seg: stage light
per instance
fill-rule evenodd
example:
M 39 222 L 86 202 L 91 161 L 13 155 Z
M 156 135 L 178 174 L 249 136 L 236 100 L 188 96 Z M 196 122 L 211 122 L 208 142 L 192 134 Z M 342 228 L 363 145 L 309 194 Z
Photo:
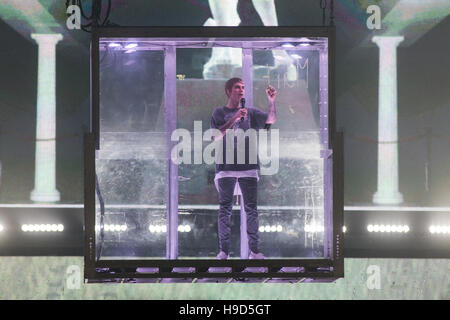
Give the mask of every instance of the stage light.
M 23 224 L 20 229 L 24 232 L 61 232 L 64 230 L 64 226 L 61 224 L 55 225 L 57 224 Z
M 276 230 L 278 232 L 282 232 L 283 229 L 281 225 L 277 225 Z
M 189 232 L 191 231 L 191 227 L 188 225 L 179 225 L 178 227 L 178 231 L 181 232 Z
M 342 228 L 342 232 L 345 233 L 346 233 L 347 229 L 346 226 L 343 226 Z
M 135 49 L 131 49 L 126 51 L 125 52 L 125 53 L 129 53 L 136 52 L 136 50 Z
M 4 229 L 4 226 L 0 224 L 0 231 L 1 233 Z
M 291 57 L 297 59 L 302 59 L 302 56 L 301 56 L 297 54 L 291 54 Z
M 448 225 L 431 225 L 429 228 L 429 232 L 433 234 L 450 234 L 450 226 Z
M 310 44 L 308 43 L 301 43 L 300 46 L 305 47 L 310 46 Z
M 259 228 L 259 232 L 263 233 L 264 231 L 265 233 L 265 227 L 264 226 L 260 226 Z
M 136 47 L 139 45 L 136 43 L 131 43 L 125 46 L 126 49 L 131 49 Z
M 287 48 L 291 48 L 296 47 L 292 44 L 290 43 L 286 43 L 282 44 L 282 47 Z
M 105 224 L 104 227 L 104 231 L 119 232 L 123 232 L 127 230 L 127 226 L 126 224 L 122 225 L 109 224 Z M 96 229 L 97 231 L 101 228 L 98 226 L 96 226 Z
M 156 230 L 155 226 L 153 225 L 149 225 L 149 231 L 152 233 L 154 233 Z
M 263 228 L 265 228 L 265 232 L 270 232 L 271 229 L 270 225 L 267 225 Z
M 370 232 L 374 232 L 391 233 L 406 233 L 410 231 L 409 226 L 407 225 L 375 225 L 369 224 L 366 229 Z
M 121 44 L 117 43 L 111 43 L 107 46 L 112 47 L 121 47 Z
M 270 231 L 272 232 L 276 232 L 277 228 L 274 224 L 272 227 L 271 225 Z

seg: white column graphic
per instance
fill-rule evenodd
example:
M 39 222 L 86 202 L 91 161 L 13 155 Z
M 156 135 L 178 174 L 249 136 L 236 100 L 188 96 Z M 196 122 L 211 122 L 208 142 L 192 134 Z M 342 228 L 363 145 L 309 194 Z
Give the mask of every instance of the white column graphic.
M 56 99 L 55 94 L 56 74 L 55 70 L 56 46 L 57 42 L 63 39 L 61 34 L 31 34 L 31 37 L 38 43 L 38 77 L 37 100 L 36 137 L 35 168 L 35 182 L 34 189 L 31 193 L 31 200 L 38 202 L 55 202 L 60 200 L 60 194 L 56 189 L 56 157 L 55 148 L 56 126 Z
M 377 184 L 377 190 L 373 197 L 373 202 L 377 204 L 399 204 L 403 202 L 403 197 L 399 190 L 398 161 L 398 127 L 397 84 L 397 45 L 404 40 L 404 36 L 373 36 L 372 41 L 378 45 L 380 51 L 379 56 L 379 93 L 378 128 L 378 161 Z

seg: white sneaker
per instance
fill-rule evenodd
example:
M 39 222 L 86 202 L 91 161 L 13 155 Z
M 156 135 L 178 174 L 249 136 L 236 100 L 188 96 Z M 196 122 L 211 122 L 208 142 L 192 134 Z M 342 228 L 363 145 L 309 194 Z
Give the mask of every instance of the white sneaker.
M 216 259 L 221 260 L 227 260 L 229 257 L 230 256 L 225 253 L 226 252 L 220 251 L 218 255 L 217 254 Z
M 259 253 L 255 253 L 251 251 L 249 257 L 249 259 L 254 259 L 261 260 L 265 259 L 265 257 L 261 252 Z

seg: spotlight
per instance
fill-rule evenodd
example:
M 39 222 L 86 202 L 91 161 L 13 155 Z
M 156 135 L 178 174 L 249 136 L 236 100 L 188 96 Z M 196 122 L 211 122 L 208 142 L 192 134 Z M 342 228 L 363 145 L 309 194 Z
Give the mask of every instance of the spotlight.
M 305 47 L 310 46 L 310 44 L 308 43 L 301 43 L 300 46 Z
M 276 230 L 278 232 L 282 232 L 283 229 L 281 225 L 277 225 Z
M 153 225 L 149 225 L 149 231 L 152 233 L 154 233 L 156 230 L 155 226 Z
M 291 48 L 296 47 L 292 44 L 290 43 L 286 43 L 282 44 L 282 47 L 287 48 Z
M 448 225 L 431 225 L 429 228 L 429 232 L 433 234 L 450 234 L 450 226 Z
M 345 233 L 346 233 L 347 229 L 346 226 L 343 226 L 342 228 L 342 232 Z
M 291 57 L 297 59 L 302 59 L 302 56 L 301 56 L 297 54 L 291 54 Z
M 136 47 L 139 45 L 136 43 L 131 43 L 125 46 L 126 49 L 131 49 Z
M 111 43 L 107 46 L 110 47 L 121 47 L 121 44 L 117 43 Z
M 375 225 L 369 224 L 366 229 L 370 232 L 374 232 L 391 233 L 406 233 L 410 231 L 409 226 L 407 225 Z
M 191 230 L 191 229 L 190 225 L 179 225 L 178 227 L 178 231 L 181 232 L 190 232 Z
M 271 225 L 270 231 L 272 232 L 276 232 L 277 228 L 274 224 L 272 227 Z
M 20 229 L 24 232 L 61 232 L 64 230 L 64 226 L 61 224 L 55 225 L 57 224 L 23 224 Z
M 259 232 L 263 233 L 264 231 L 265 233 L 265 227 L 264 226 L 260 226 L 259 228 Z
M 131 49 L 126 51 L 125 52 L 125 53 L 129 53 L 136 52 L 136 50 L 135 49 Z
M 265 228 L 265 232 L 270 232 L 271 231 L 271 227 L 268 225 L 267 225 L 263 228 Z

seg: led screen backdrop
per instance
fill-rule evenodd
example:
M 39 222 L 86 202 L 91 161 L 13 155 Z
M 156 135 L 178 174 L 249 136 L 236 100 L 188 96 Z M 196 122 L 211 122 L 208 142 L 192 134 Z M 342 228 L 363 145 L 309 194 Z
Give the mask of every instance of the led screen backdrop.
M 337 67 L 336 90 L 338 127 L 345 131 L 345 205 L 373 205 L 377 203 L 395 203 L 406 206 L 447 206 L 449 202 L 447 195 L 450 191 L 448 162 L 450 134 L 445 120 L 449 118 L 448 64 L 449 44 L 444 39 L 449 27 L 449 6 L 447 1 L 434 0 L 419 4 L 406 1 L 335 1 L 335 20 L 337 31 Z M 37 17 L 21 15 L 22 7 L 13 1 L 2 1 L 0 8 L 2 37 L 10 45 L 2 50 L 1 135 L 1 170 L 0 203 L 33 203 L 32 190 L 49 187 L 53 193 L 47 200 L 62 203 L 82 204 L 83 200 L 82 157 L 82 137 L 89 125 L 89 59 L 88 52 L 89 34 L 80 30 L 67 30 L 66 17 L 64 2 L 31 1 L 28 5 L 44 25 L 58 24 L 62 38 L 55 39 L 53 44 L 31 37 L 31 33 L 47 33 L 49 29 L 32 30 Z M 168 3 L 154 0 L 151 5 L 144 1 L 114 1 L 109 20 L 120 25 L 209 25 L 214 23 L 213 14 L 207 1 L 180 1 Z M 318 1 L 274 1 L 276 13 L 260 14 L 251 1 L 238 1 L 237 9 L 230 19 L 230 25 L 321 25 L 322 16 Z M 47 169 L 38 173 L 39 162 L 50 168 L 52 160 L 38 151 L 47 148 L 45 128 L 37 133 L 38 105 L 51 101 L 51 88 L 38 87 L 38 54 L 52 56 L 53 49 L 55 54 L 54 64 L 55 68 L 55 124 L 54 171 Z M 200 52 L 183 52 L 177 61 L 177 73 L 188 78 L 204 78 L 210 71 L 212 49 L 205 49 Z M 158 109 L 161 105 L 160 98 L 146 100 L 134 95 L 126 107 L 141 112 Z M 381 29 L 368 29 L 370 14 L 366 9 L 375 3 L 381 10 Z M 271 66 L 276 65 L 278 56 L 255 53 L 255 59 Z M 397 137 L 379 127 L 380 122 L 396 123 L 398 128 Z M 390 80 L 396 72 L 397 78 L 396 92 L 394 82 L 387 88 L 379 87 L 379 81 L 383 76 Z M 144 114 L 140 119 L 128 120 L 151 126 L 156 119 Z M 378 114 L 384 104 L 387 108 L 395 105 L 397 114 Z M 395 156 L 390 156 L 396 149 L 399 166 L 395 175 Z M 51 124 L 51 120 L 43 118 L 41 128 Z M 386 65 L 396 54 L 396 65 Z M 401 37 L 392 42 L 382 37 Z M 137 66 L 129 65 L 124 72 L 129 72 Z M 289 105 L 279 106 L 284 111 L 289 110 Z M 313 86 L 315 79 L 308 79 Z M 158 90 L 153 85 L 149 90 Z

